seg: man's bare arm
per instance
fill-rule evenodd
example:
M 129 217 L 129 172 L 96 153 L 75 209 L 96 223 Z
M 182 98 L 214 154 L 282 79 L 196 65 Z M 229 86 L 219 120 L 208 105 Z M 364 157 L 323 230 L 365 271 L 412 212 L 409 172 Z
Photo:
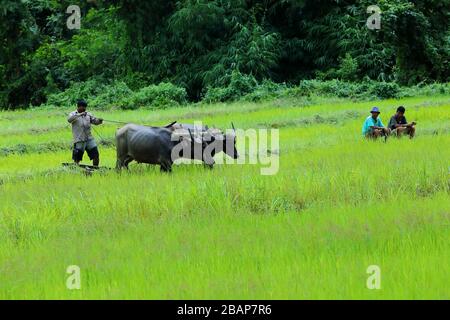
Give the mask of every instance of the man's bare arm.
M 103 123 L 103 119 L 101 118 L 97 118 L 93 116 L 91 116 L 91 123 L 95 125 L 99 125 Z

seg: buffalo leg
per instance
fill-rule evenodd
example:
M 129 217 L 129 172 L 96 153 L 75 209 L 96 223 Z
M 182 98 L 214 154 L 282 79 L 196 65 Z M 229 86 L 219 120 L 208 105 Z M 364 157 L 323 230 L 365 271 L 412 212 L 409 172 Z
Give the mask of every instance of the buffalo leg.
M 124 165 L 127 170 L 129 169 L 128 165 L 134 160 L 133 158 L 129 157 L 127 157 L 124 162 Z
M 127 157 L 119 159 L 117 159 L 116 165 L 116 169 L 119 170 L 126 168 L 128 171 L 128 167 L 129 163 L 133 161 L 133 159 L 131 157 L 127 156 Z
M 170 162 L 162 162 L 160 166 L 160 171 L 163 172 L 172 172 L 172 163 Z
M 117 159 L 116 164 L 116 170 L 118 171 L 122 171 L 120 170 L 124 167 L 123 160 L 119 159 Z

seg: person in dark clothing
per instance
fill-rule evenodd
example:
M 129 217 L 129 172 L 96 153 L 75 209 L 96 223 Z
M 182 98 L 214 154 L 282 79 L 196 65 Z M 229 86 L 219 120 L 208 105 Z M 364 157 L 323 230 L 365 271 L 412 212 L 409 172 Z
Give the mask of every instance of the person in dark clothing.
M 400 137 L 405 134 L 409 135 L 411 139 L 415 136 L 415 128 L 416 122 L 408 123 L 405 116 L 405 109 L 402 105 L 397 110 L 396 114 L 392 116 L 389 122 L 388 127 L 390 130 L 391 128 L 392 133 L 398 135 L 396 136 Z

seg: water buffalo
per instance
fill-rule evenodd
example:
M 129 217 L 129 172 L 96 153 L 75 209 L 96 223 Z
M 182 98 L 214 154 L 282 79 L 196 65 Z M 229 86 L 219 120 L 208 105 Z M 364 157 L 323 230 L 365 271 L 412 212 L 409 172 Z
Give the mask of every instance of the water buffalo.
M 116 132 L 117 163 L 116 169 L 128 168 L 128 164 L 134 160 L 140 163 L 144 163 L 160 165 L 161 171 L 170 171 L 174 161 L 180 158 L 194 159 L 203 161 L 208 167 L 212 168 L 214 164 L 214 155 L 222 151 L 234 159 L 238 159 L 238 154 L 235 146 L 236 142 L 235 134 L 223 134 L 219 129 L 209 129 L 205 127 L 201 130 L 192 129 L 191 125 L 184 125 L 180 124 L 176 126 L 154 127 L 141 126 L 133 124 L 128 124 Z
M 153 127 L 141 126 L 133 124 L 127 124 L 116 132 L 117 161 L 116 166 L 117 169 L 128 168 L 128 164 L 134 160 L 141 163 L 160 165 L 161 171 L 171 171 L 172 164 L 176 160 L 183 157 L 205 161 L 208 164 L 203 158 L 203 151 L 208 145 L 200 139 L 194 137 L 192 134 L 188 137 L 170 128 L 162 127 Z
M 201 127 L 190 124 L 183 124 L 174 122 L 169 126 L 175 130 L 182 132 L 188 130 L 191 132 L 193 132 L 195 137 L 202 140 L 202 143 L 207 145 L 204 149 L 204 153 L 203 157 L 211 168 L 214 164 L 214 155 L 218 153 L 223 152 L 229 156 L 234 159 L 238 159 L 238 153 L 236 147 L 236 131 L 233 123 L 232 122 L 233 133 L 229 133 L 225 134 L 220 130 L 215 128 L 208 128 L 208 126 L 201 126 Z

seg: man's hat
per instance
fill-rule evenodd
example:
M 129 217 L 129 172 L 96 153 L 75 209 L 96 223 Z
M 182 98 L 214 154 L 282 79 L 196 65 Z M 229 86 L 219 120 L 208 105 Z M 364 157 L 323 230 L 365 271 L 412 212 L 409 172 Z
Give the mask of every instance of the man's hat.
M 371 111 L 369 112 L 372 113 L 380 113 L 380 111 L 378 107 L 373 107 Z

